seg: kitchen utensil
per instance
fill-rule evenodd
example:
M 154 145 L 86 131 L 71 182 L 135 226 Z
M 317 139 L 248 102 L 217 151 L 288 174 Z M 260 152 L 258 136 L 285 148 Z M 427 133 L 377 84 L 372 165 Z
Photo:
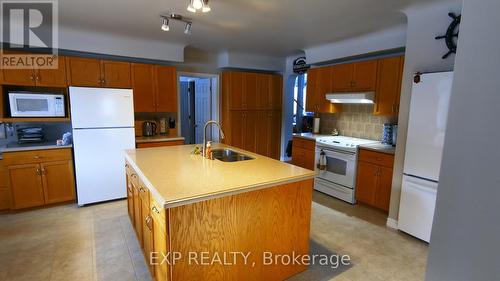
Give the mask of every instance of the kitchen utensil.
M 143 123 L 143 136 L 152 136 L 156 135 L 157 126 L 155 122 L 146 121 L 144 122 Z
M 382 144 L 392 145 L 392 134 L 393 124 L 387 123 L 383 125 L 383 129 L 382 140 L 381 139 Z
M 160 126 L 159 131 L 160 135 L 167 135 L 168 128 L 167 127 L 167 121 L 165 117 L 163 117 L 159 119 L 159 128 Z

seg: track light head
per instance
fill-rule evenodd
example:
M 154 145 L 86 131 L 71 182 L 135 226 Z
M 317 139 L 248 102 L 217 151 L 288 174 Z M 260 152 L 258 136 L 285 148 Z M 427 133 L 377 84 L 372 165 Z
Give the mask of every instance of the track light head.
M 193 0 L 192 3 L 192 4 L 194 8 L 194 9 L 198 10 L 202 8 L 203 6 L 203 1 L 201 0 Z
M 166 18 L 162 18 L 162 23 L 161 30 L 165 31 L 169 31 L 170 29 L 169 24 L 169 20 Z
M 186 24 L 184 32 L 186 35 L 190 35 L 192 32 L 192 23 L 189 22 L 187 23 Z

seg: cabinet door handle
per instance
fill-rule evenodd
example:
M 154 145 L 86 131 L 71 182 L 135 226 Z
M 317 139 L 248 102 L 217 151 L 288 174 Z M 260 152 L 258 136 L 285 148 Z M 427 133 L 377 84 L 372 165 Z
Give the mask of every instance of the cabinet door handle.
M 151 221 L 152 223 L 152 218 L 149 214 L 145 219 L 146 225 L 149 230 L 152 231 L 152 226 Z
M 45 168 L 42 168 L 41 170 L 41 174 L 44 175 L 46 174 L 46 172 Z
M 137 179 L 137 175 L 136 174 L 132 174 L 131 177 L 135 179 L 136 177 Z
M 141 192 L 145 192 L 145 189 L 142 187 L 140 187 L 139 190 Z
M 38 159 L 43 158 L 41 156 L 37 155 L 36 156 L 35 154 L 34 159 Z
M 40 169 L 38 168 L 36 168 L 36 173 L 37 175 L 41 175 Z
M 160 213 L 158 209 L 157 210 L 156 206 L 154 206 L 150 209 L 153 211 L 158 214 Z

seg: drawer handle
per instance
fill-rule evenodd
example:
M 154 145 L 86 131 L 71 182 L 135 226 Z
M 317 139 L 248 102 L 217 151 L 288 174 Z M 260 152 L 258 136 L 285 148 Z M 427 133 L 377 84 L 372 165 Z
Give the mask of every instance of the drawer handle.
M 37 159 L 44 158 L 42 156 L 36 155 L 35 154 L 34 158 Z
M 124 165 L 126 166 L 124 167 L 129 168 L 129 165 L 127 164 Z
M 160 213 L 158 209 L 154 206 L 150 209 L 153 211 L 157 213 L 158 215 Z
M 142 187 L 139 188 L 140 192 L 145 192 L 145 189 Z
M 131 177 L 135 179 L 136 177 L 137 179 L 137 175 L 136 174 L 132 174 Z

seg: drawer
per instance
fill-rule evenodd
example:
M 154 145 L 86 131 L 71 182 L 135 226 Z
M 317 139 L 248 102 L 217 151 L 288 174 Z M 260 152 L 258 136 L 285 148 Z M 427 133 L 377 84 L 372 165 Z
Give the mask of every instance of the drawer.
M 126 173 L 127 176 L 129 180 L 134 186 L 139 187 L 139 181 L 138 176 L 135 171 L 131 168 L 130 164 L 126 163 L 125 167 Z
M 360 149 L 359 158 L 360 161 L 363 161 L 375 164 L 375 165 L 384 166 L 390 168 L 394 167 L 394 156 L 389 154 L 376 152 L 368 150 Z
M 182 141 L 169 141 L 155 142 L 151 142 L 137 143 L 136 147 L 139 148 L 145 148 L 160 147 L 171 146 L 184 145 L 184 141 L 180 140 Z
M 312 140 L 308 140 L 303 138 L 298 137 L 294 137 L 293 140 L 293 147 L 297 147 L 305 149 L 314 151 L 316 142 Z
M 151 196 L 150 201 L 150 212 L 155 222 L 157 222 L 162 227 L 164 232 L 166 232 L 166 224 L 167 226 L 166 217 L 166 212 L 165 208 L 155 200 L 153 196 Z
M 5 166 L 16 165 L 34 163 L 38 163 L 47 162 L 67 160 L 72 160 L 72 150 L 69 148 L 65 148 L 63 149 L 37 150 L 30 151 L 8 152 L 3 152 L 4 164 Z

